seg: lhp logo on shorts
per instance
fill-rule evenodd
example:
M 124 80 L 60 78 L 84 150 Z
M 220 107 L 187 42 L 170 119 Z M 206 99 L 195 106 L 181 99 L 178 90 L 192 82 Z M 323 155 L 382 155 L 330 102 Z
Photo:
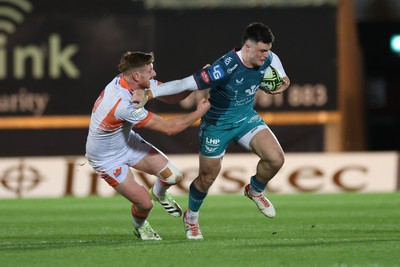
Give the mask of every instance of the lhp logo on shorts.
M 218 148 L 220 143 L 220 139 L 217 139 L 206 137 L 206 143 L 205 148 L 207 152 L 211 153 L 215 152 Z

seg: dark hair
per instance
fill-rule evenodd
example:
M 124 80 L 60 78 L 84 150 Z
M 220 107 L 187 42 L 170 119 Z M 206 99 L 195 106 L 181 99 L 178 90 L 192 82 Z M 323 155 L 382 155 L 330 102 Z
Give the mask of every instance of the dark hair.
M 119 71 L 124 72 L 124 73 L 129 70 L 141 67 L 154 62 L 154 55 L 152 52 L 148 53 L 137 51 L 132 52 L 128 51 L 128 52 L 124 53 L 122 57 L 118 66 Z
M 242 40 L 242 44 L 245 44 L 246 41 L 249 40 L 255 41 L 256 43 L 260 42 L 265 43 L 273 43 L 275 39 L 275 38 L 270 28 L 266 25 L 262 23 L 258 22 L 253 22 L 246 27 L 243 33 Z

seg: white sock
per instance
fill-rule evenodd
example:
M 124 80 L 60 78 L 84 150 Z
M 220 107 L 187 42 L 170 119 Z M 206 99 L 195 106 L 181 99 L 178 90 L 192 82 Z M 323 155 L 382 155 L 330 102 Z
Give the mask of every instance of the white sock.
M 189 223 L 194 224 L 198 222 L 199 212 L 198 210 L 197 212 L 191 211 L 190 208 L 186 214 L 186 218 Z
M 139 228 L 139 227 L 143 226 L 143 225 L 146 221 L 146 219 L 142 218 L 140 218 L 133 216 L 133 224 L 135 228 Z
M 257 196 L 261 194 L 259 191 L 257 191 L 250 183 L 250 187 L 248 188 L 250 188 L 250 192 L 252 196 Z
M 171 185 L 167 185 L 165 182 L 161 182 L 159 178 L 157 178 L 156 181 L 153 186 L 153 192 L 156 197 L 160 198 L 164 198 L 167 190 L 170 186 Z

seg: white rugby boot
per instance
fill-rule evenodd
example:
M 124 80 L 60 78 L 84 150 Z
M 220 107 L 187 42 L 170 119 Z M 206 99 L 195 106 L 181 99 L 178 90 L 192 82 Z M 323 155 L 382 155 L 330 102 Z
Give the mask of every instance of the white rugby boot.
M 264 214 L 266 217 L 273 218 L 275 217 L 276 213 L 275 209 L 272 203 L 261 193 L 258 195 L 252 195 L 250 191 L 250 184 L 246 184 L 244 191 L 244 195 L 253 201 L 257 206 L 262 214 Z
M 199 226 L 198 222 L 194 223 L 193 224 L 188 222 L 187 217 L 187 212 L 189 211 L 185 211 L 183 218 L 184 225 L 187 239 L 194 240 L 203 240 L 203 236 L 201 232 L 200 226 Z

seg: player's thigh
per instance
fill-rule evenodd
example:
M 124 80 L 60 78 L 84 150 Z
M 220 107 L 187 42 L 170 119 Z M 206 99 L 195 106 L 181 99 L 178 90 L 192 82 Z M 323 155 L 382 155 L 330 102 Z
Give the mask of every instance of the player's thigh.
M 154 175 L 160 172 L 166 166 L 168 162 L 168 158 L 165 156 L 166 155 L 154 147 L 147 153 L 148 154 L 144 157 L 137 163 L 133 166 L 136 169 L 149 174 Z
M 266 127 L 255 134 L 251 140 L 249 145 L 251 151 L 257 155 L 262 159 L 268 161 L 284 161 L 284 153 L 279 142 L 276 137 L 270 129 Z
M 117 186 L 113 188 L 123 196 L 133 203 L 138 205 L 142 208 L 147 209 L 151 209 L 152 205 L 151 202 L 151 198 L 147 190 L 140 184 L 134 179 L 134 177 L 133 173 L 129 170 L 125 179 Z
M 219 173 L 221 169 L 221 164 L 222 158 L 211 158 L 200 154 L 199 159 L 199 175 L 201 176 L 210 177 L 211 179 L 215 179 Z
M 167 165 L 168 159 L 164 153 L 163 153 L 150 143 L 145 140 L 138 134 L 132 131 L 130 134 L 129 146 L 128 150 L 124 156 L 128 165 L 136 169 L 144 172 L 150 174 L 156 174 L 161 170 Z
M 212 185 L 217 177 L 219 172 L 221 168 L 221 162 L 222 158 L 209 158 L 202 155 L 200 155 L 199 163 L 199 175 L 195 180 L 194 182 L 198 190 L 202 192 L 208 192 L 209 189 Z

